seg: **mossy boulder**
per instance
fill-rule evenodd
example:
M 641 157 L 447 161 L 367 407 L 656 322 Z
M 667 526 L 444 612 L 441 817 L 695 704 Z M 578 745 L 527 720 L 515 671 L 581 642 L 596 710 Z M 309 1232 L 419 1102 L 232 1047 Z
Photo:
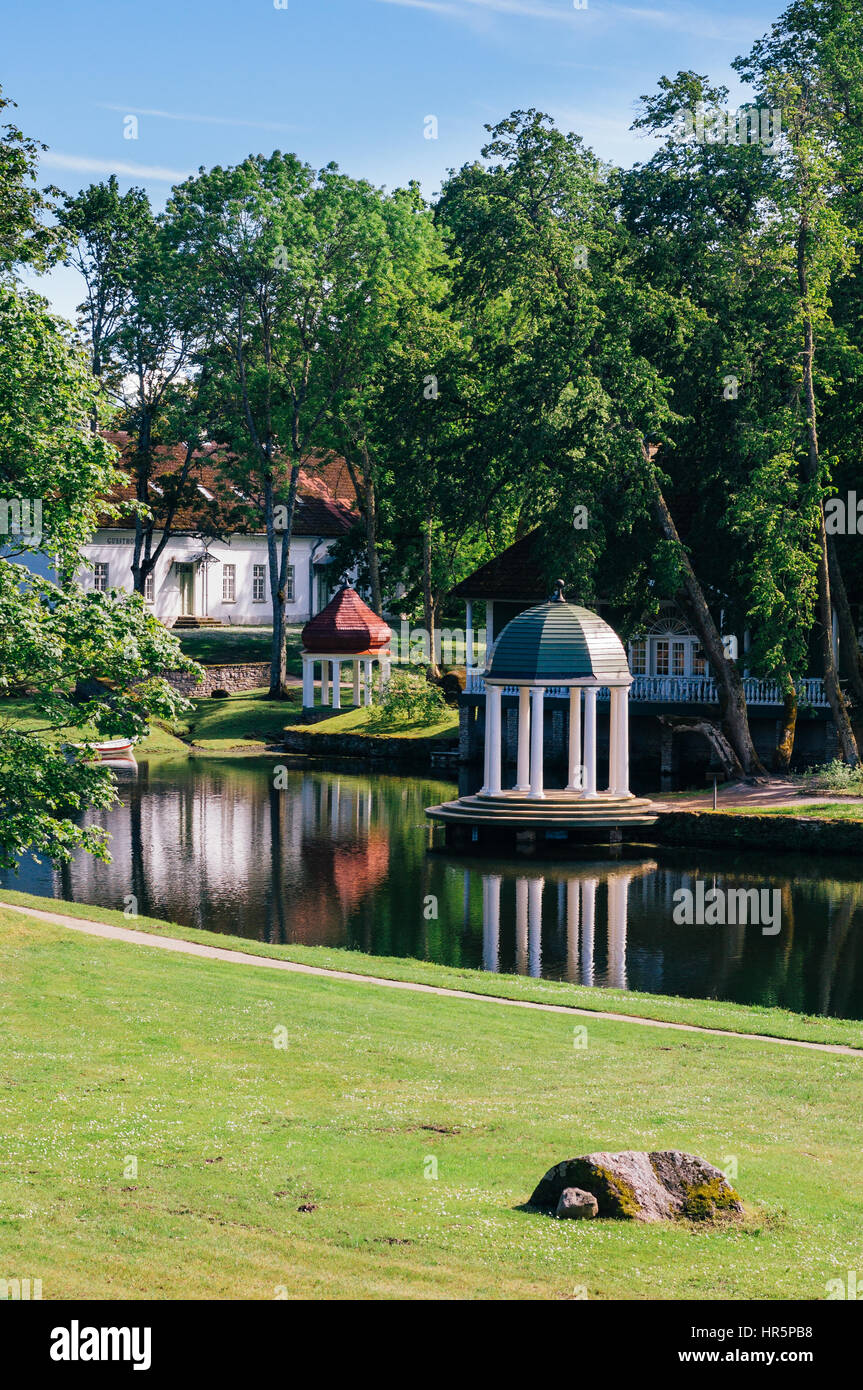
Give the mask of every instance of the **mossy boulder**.
M 599 1216 L 650 1222 L 682 1217 L 694 1220 L 705 1220 L 742 1211 L 740 1200 L 719 1169 L 699 1157 L 676 1151 L 643 1152 L 625 1151 L 620 1153 L 596 1152 L 561 1162 L 547 1172 L 531 1195 L 530 1206 L 556 1214 L 564 1192 L 571 1188 L 577 1188 L 596 1197 Z

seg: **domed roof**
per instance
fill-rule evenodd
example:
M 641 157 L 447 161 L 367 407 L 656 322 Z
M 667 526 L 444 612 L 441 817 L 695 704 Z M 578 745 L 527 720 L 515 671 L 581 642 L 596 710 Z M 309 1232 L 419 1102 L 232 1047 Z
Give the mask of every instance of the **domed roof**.
M 337 592 L 324 609 L 306 624 L 302 631 L 301 638 L 304 650 L 310 653 L 356 655 L 370 653 L 377 654 L 386 647 L 392 636 L 390 627 L 366 605 L 353 588 L 344 585 Z
M 494 646 L 487 674 L 494 681 L 552 683 L 582 681 L 598 684 L 629 682 L 630 675 L 626 653 L 621 640 L 610 626 L 596 613 L 564 601 L 561 584 L 558 580 L 558 591 L 551 599 L 518 615 L 502 631 Z

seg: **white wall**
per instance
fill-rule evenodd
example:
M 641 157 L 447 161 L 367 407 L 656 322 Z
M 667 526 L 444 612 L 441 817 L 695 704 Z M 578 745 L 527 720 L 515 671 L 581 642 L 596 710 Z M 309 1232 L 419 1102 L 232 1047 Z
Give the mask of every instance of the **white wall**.
M 197 564 L 194 576 L 195 591 L 194 610 L 196 616 L 208 616 L 226 624 L 269 626 L 272 619 L 266 541 L 264 536 L 235 536 L 229 544 L 217 541 L 210 544 L 210 553 L 220 562 L 208 566 L 206 614 L 204 592 L 204 567 Z M 328 597 L 312 579 L 312 557 L 316 565 L 325 561 L 331 542 L 311 537 L 295 537 L 290 548 L 290 563 L 294 568 L 294 598 L 288 605 L 288 622 L 305 623 Z M 131 567 L 133 548 L 131 531 L 118 529 L 97 532 L 92 542 L 83 548 L 85 565 L 78 578 L 85 589 L 94 588 L 95 563 L 99 562 L 108 564 L 108 587 L 133 590 Z M 188 562 L 203 549 L 201 541 L 195 537 L 173 536 L 155 566 L 153 611 L 169 627 L 181 613 L 180 582 L 175 562 Z M 264 602 L 253 601 L 253 568 L 256 564 L 265 566 Z M 235 601 L 223 601 L 224 565 L 233 565 L 235 574 Z M 156 534 L 153 545 L 161 538 Z M 331 582 L 338 578 L 333 572 Z

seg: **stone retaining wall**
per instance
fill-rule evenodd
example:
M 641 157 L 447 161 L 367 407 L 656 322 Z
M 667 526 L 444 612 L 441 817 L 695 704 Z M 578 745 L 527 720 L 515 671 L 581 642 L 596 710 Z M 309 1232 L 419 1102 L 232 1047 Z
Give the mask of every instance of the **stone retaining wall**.
M 661 813 L 645 837 L 651 841 L 670 845 L 732 847 L 744 850 L 844 854 L 859 856 L 863 851 L 863 821 L 820 820 L 810 816 L 776 815 L 736 815 L 730 812 L 676 811 Z
M 182 695 L 195 698 L 212 695 L 214 690 L 224 691 L 230 694 L 269 686 L 270 676 L 270 662 L 236 663 L 205 666 L 203 678 L 197 682 L 193 676 L 177 671 L 168 673 L 166 679 Z

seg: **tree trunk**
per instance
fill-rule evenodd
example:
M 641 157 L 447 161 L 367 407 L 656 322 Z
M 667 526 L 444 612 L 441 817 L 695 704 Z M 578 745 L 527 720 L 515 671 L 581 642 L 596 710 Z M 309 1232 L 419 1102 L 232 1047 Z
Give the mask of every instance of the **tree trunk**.
M 427 671 L 429 679 L 439 679 L 441 673 L 436 657 L 435 628 L 435 606 L 433 593 L 431 560 L 433 524 L 432 517 L 428 515 L 423 531 L 423 595 L 424 623 L 429 643 L 429 660 Z
M 837 731 L 842 758 L 852 766 L 857 766 L 860 760 L 845 698 L 840 686 L 834 657 L 832 635 L 832 606 L 827 541 L 823 500 L 818 501 L 818 551 L 817 562 L 819 634 L 823 668 L 825 690 Z M 808 480 L 820 483 L 820 464 L 814 386 L 814 331 L 809 301 L 806 250 L 808 235 L 808 221 L 804 214 L 800 220 L 797 242 L 797 273 L 804 329 L 803 375 L 807 417 L 808 448 L 805 468 Z
M 832 596 L 838 621 L 840 652 L 845 654 L 845 669 L 859 717 L 863 712 L 863 656 L 853 619 L 834 537 L 827 535 L 828 565 Z
M 362 447 L 363 463 L 363 476 L 365 495 L 365 509 L 366 547 L 371 589 L 372 607 L 375 613 L 381 616 L 383 606 L 377 540 L 377 502 L 373 467 L 365 443 Z
M 744 688 L 736 662 L 727 659 L 721 638 L 698 580 L 679 535 L 655 473 L 652 477 L 654 493 L 654 514 L 663 535 L 674 545 L 682 570 L 682 591 L 685 607 L 699 637 L 706 657 L 716 678 L 722 728 L 745 776 L 766 775 L 753 744 L 749 727 Z M 646 461 L 650 464 L 651 457 L 647 448 L 643 445 Z
M 774 770 L 779 773 L 788 773 L 794 746 L 798 709 L 798 700 L 796 688 L 789 672 L 785 671 L 782 675 L 781 680 L 785 691 L 783 706 L 782 726 L 774 754 L 773 765 Z
M 706 718 L 679 716 L 659 716 L 659 722 L 675 732 L 687 732 L 698 733 L 705 737 L 719 759 L 728 778 L 732 780 L 742 780 L 746 774 L 735 750 L 721 728 L 714 722 Z

